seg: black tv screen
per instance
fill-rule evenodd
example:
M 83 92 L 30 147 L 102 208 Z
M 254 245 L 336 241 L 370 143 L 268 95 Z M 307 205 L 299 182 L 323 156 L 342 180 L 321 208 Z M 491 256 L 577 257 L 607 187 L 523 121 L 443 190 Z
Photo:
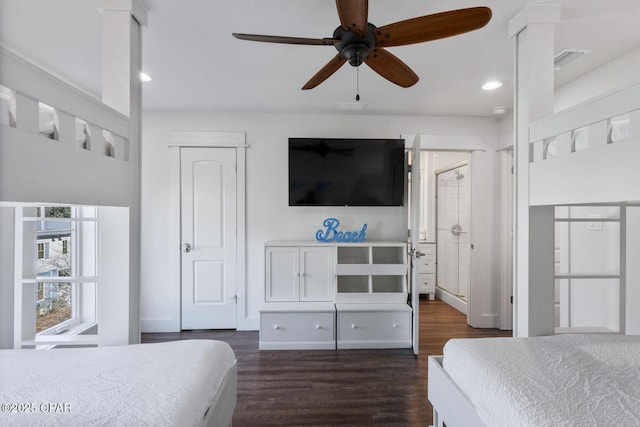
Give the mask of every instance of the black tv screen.
M 405 173 L 404 139 L 340 139 L 318 138 L 289 138 L 289 206 L 403 206 Z

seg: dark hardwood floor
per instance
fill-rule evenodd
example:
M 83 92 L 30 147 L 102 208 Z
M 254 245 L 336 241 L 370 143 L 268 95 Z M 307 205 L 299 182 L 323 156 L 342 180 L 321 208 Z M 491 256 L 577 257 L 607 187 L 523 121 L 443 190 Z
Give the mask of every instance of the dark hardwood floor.
M 214 339 L 228 342 L 235 351 L 238 362 L 238 401 L 233 420 L 234 427 L 251 426 L 303 426 L 342 425 L 429 426 L 432 422 L 432 408 L 427 398 L 427 356 L 441 354 L 445 343 L 449 338 L 510 336 L 511 332 L 492 329 L 475 329 L 467 326 L 465 316 L 441 301 L 429 301 L 425 299 L 420 302 L 420 355 L 415 357 L 411 349 L 367 350 L 258 351 L 258 331 L 185 331 L 178 333 L 146 333 L 141 335 L 144 343 L 189 339 Z

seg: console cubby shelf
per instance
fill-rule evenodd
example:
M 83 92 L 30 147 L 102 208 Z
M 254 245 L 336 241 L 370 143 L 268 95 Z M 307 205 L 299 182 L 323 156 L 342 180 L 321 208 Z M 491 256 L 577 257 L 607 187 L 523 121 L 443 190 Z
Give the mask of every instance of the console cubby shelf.
M 407 275 L 408 269 L 406 244 L 402 242 L 370 242 L 357 244 L 336 244 L 336 262 L 335 266 L 336 282 L 336 290 L 335 299 L 336 303 L 407 303 Z

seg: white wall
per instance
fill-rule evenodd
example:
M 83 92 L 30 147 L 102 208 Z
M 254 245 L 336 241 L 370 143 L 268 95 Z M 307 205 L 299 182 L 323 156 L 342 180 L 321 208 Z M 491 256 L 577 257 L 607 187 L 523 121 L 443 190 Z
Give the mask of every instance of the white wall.
M 513 147 L 514 141 L 514 117 L 513 112 L 509 112 L 503 116 L 498 119 L 498 149 L 501 150 L 509 147 Z
M 481 153 L 478 162 L 478 188 L 486 190 L 478 191 L 478 224 L 483 224 L 480 241 L 488 272 L 481 277 L 485 287 L 494 285 L 493 265 L 495 261 L 494 240 L 495 181 L 493 164 L 496 142 L 496 124 L 493 119 L 469 118 L 382 116 L 361 116 L 350 114 L 315 115 L 289 114 L 185 113 L 150 112 L 143 116 L 142 173 L 142 273 L 141 318 L 143 331 L 179 330 L 179 283 L 170 267 L 180 253 L 165 243 L 164 234 L 176 227 L 167 211 L 166 201 L 176 178 L 166 173 L 171 170 L 168 144 L 173 130 L 245 131 L 248 145 L 247 154 L 247 318 L 238 320 L 238 329 L 257 329 L 259 309 L 264 297 L 264 243 L 268 240 L 312 240 L 323 219 L 331 215 L 339 218 L 346 229 L 358 228 L 364 223 L 368 223 L 367 240 L 407 240 L 407 214 L 405 208 L 334 208 L 288 207 L 287 146 L 289 137 L 363 137 L 396 138 L 402 134 L 471 135 L 492 151 Z M 483 311 L 494 312 L 491 301 Z

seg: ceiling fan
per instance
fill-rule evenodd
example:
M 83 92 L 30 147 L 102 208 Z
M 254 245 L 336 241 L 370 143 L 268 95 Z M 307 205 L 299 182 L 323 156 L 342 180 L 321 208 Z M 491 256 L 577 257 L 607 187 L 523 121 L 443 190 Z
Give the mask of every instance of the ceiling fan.
M 360 66 L 363 62 L 384 78 L 402 87 L 411 87 L 420 79 L 408 66 L 384 48 L 425 42 L 458 35 L 484 27 L 492 17 L 491 9 L 487 7 L 478 7 L 454 10 L 409 19 L 378 27 L 368 22 L 368 0 L 336 0 L 340 24 L 335 30 L 332 38 L 307 38 L 251 34 L 233 33 L 234 37 L 244 40 L 276 43 L 306 45 L 332 45 L 338 50 L 338 54 L 314 75 L 301 89 L 305 90 L 315 88 L 333 74 L 346 62 L 355 67 Z

